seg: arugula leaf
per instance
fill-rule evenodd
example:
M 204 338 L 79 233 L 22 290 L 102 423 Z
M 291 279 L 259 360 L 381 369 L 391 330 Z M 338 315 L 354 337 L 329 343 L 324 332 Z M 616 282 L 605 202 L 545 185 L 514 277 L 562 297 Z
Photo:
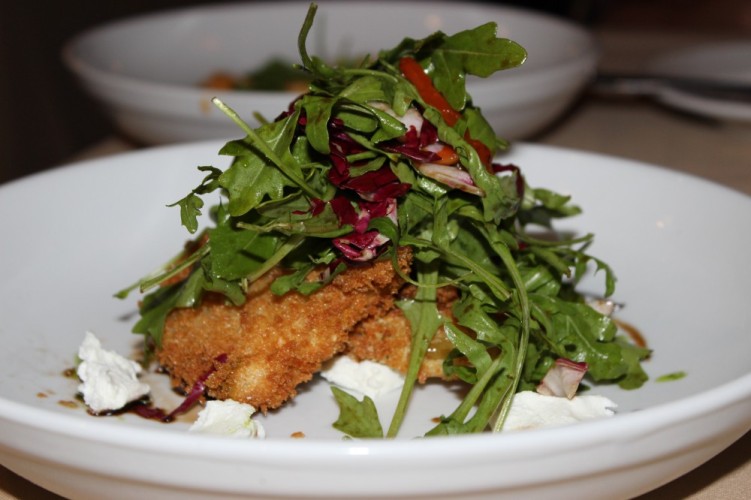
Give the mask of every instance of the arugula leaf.
M 144 298 L 140 307 L 141 319 L 133 326 L 133 333 L 147 334 L 158 347 L 161 343 L 164 325 L 167 316 L 173 308 L 191 307 L 200 303 L 201 293 L 206 282 L 204 274 L 200 272 L 194 272 L 186 280 L 166 287 L 162 287 Z
M 595 381 L 614 381 L 630 373 L 637 381 L 642 376 L 633 373 L 635 357 L 628 358 L 620 342 L 614 342 L 617 329 L 612 320 L 583 303 L 574 303 L 551 297 L 546 297 L 534 294 L 529 297 L 547 316 L 551 327 L 546 333 L 546 337 L 558 355 L 579 362 L 586 362 L 588 366 L 588 373 Z M 646 354 L 640 351 L 632 351 L 637 355 Z
M 382 427 L 380 423 L 375 405 L 370 397 L 365 396 L 363 400 L 359 401 L 353 396 L 334 386 L 330 386 L 340 410 L 340 414 L 333 427 L 350 436 L 358 438 L 383 438 L 384 436 Z
M 305 127 L 305 134 L 310 144 L 314 149 L 323 154 L 330 153 L 329 144 L 328 124 L 332 114 L 336 99 L 326 96 L 318 96 L 307 94 L 301 98 L 301 106 L 304 110 L 306 114 L 307 120 Z
M 498 71 L 515 67 L 523 64 L 527 55 L 525 50 L 517 43 L 507 39 L 496 38 L 497 24 L 490 22 L 475 28 L 460 32 L 446 38 L 442 46 L 431 55 L 434 65 L 433 76 L 434 83 L 455 109 L 460 110 L 464 108 L 467 101 L 467 96 L 465 88 L 465 75 L 470 74 L 482 77 L 487 77 Z
M 388 437 L 395 437 L 404 418 L 409 400 L 418 376 L 419 371 L 431 341 L 443 320 L 436 306 L 436 287 L 438 276 L 435 259 L 425 262 L 418 262 L 418 279 L 420 285 L 414 300 L 403 300 L 398 304 L 411 325 L 412 337 L 410 352 L 409 363 L 402 391 L 387 434 Z
M 227 280 L 240 280 L 257 270 L 262 264 L 272 256 L 283 240 L 279 235 L 271 233 L 265 233 L 244 229 L 239 229 L 233 224 L 237 221 L 229 217 L 225 210 L 220 210 L 221 214 L 217 221 L 217 226 L 210 232 L 211 258 L 211 271 L 215 276 Z
M 222 172 L 221 170 L 210 166 L 199 166 L 197 170 L 209 172 L 200 185 L 179 201 L 169 205 L 169 207 L 180 206 L 181 222 L 191 234 L 196 232 L 198 227 L 198 223 L 197 219 L 201 214 L 204 203 L 200 196 L 211 192 L 218 188 L 219 184 L 218 180 Z
M 651 349 L 636 346 L 622 336 L 616 336 L 614 341 L 621 349 L 623 361 L 628 367 L 625 375 L 616 381 L 622 389 L 630 390 L 639 388 L 648 380 L 648 376 L 641 365 L 641 361 L 648 359 L 651 354 Z
M 292 187 L 297 184 L 274 166 L 272 160 L 259 153 L 250 140 L 246 139 L 230 142 L 220 150 L 220 154 L 234 156 L 232 164 L 219 178 L 219 184 L 229 192 L 229 212 L 236 216 L 245 214 L 260 204 L 265 199 L 277 200 L 283 197 L 285 187 Z M 293 138 L 296 124 L 293 114 L 289 119 L 264 125 L 258 131 L 258 135 L 266 144 L 286 161 L 287 166 L 300 175 L 300 170 L 288 152 Z

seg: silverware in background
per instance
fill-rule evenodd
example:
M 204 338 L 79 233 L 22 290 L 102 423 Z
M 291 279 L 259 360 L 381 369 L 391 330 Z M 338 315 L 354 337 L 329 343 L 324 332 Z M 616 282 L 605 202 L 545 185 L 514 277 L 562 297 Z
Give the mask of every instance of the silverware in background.
M 616 95 L 623 95 L 660 97 L 664 92 L 673 90 L 691 94 L 704 98 L 743 103 L 751 103 L 751 83 L 704 78 L 687 77 L 653 74 L 599 73 L 595 80 L 593 90 L 598 93 Z

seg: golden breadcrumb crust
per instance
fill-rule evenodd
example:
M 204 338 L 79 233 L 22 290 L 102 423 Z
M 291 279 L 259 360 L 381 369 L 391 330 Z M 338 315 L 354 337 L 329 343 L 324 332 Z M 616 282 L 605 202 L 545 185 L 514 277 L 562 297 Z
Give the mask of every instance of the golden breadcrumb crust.
M 278 269 L 269 272 L 250 286 L 245 304 L 239 307 L 227 304 L 221 295 L 210 294 L 195 308 L 176 309 L 167 317 L 161 346 L 157 352 L 158 363 L 169 373 L 174 386 L 185 390 L 214 370 L 206 380 L 207 396 L 219 399 L 232 399 L 250 404 L 264 412 L 277 407 L 296 395 L 296 386 L 309 380 L 320 370 L 323 363 L 346 348 L 350 333 L 361 323 L 370 319 L 382 317 L 395 309 L 394 300 L 403 282 L 388 259 L 366 265 L 351 267 L 333 279 L 331 283 L 307 297 L 293 291 L 282 296 L 273 295 L 269 288 L 274 279 L 283 272 Z M 403 248 L 399 253 L 399 265 L 404 273 L 409 273 L 412 252 Z M 224 355 L 227 361 L 217 361 Z
M 402 373 L 406 373 L 408 367 L 411 348 L 411 328 L 408 320 L 399 308 L 395 307 L 382 315 L 369 317 L 356 326 L 349 338 L 346 353 L 356 360 L 370 360 L 384 364 Z M 418 375 L 418 382 L 423 383 L 430 378 L 444 378 L 443 361 L 454 346 L 445 335 L 443 328 L 439 328 L 431 343 Z M 444 287 L 437 290 L 437 303 L 440 314 L 452 321 L 451 307 L 458 297 L 456 289 L 452 287 Z M 399 294 L 403 297 L 410 297 L 414 295 L 415 288 L 411 285 L 404 288 Z

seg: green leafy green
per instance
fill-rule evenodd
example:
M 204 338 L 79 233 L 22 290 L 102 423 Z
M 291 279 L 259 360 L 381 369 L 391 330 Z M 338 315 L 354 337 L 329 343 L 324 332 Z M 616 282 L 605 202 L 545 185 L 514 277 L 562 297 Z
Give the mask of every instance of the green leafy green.
M 339 418 L 334 422 L 333 427 L 350 436 L 358 438 L 383 438 L 384 436 L 382 427 L 380 423 L 375 405 L 372 400 L 367 396 L 361 401 L 344 391 L 332 385 L 331 389 L 340 408 L 341 412 Z
M 452 36 L 447 37 L 441 47 L 435 50 L 432 55 L 433 65 L 432 77 L 435 85 L 442 93 L 453 107 L 457 109 L 462 109 L 466 106 L 467 96 L 465 89 L 465 75 L 470 74 L 486 78 L 497 71 L 511 68 L 521 65 L 526 58 L 526 51 L 514 41 L 496 37 L 496 23 L 487 23 L 476 28 L 460 32 Z
M 659 376 L 655 380 L 655 382 L 667 382 L 679 380 L 685 378 L 687 374 L 683 371 L 679 371 L 670 373 Z

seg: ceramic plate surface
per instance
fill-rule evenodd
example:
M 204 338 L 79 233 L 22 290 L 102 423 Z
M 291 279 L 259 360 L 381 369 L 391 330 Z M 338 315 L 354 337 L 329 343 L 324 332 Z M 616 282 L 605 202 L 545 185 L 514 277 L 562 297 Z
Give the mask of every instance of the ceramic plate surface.
M 265 440 L 233 440 L 187 433 L 188 420 L 166 425 L 129 416 L 92 418 L 75 398 L 77 381 L 64 376 L 87 329 L 96 333 L 107 347 L 127 355 L 135 353 L 139 338 L 128 333 L 135 320 L 135 298 L 119 301 L 111 295 L 172 256 L 187 235 L 180 226 L 177 209 L 166 207 L 201 182 L 196 165 L 225 165 L 216 154 L 221 143 L 212 142 L 145 150 L 64 167 L 0 186 L 0 254 L 0 462 L 17 473 L 63 496 L 78 498 L 228 498 L 268 497 L 579 498 L 628 498 L 650 490 L 694 468 L 722 450 L 751 428 L 751 310 L 748 306 L 751 269 L 748 265 L 750 197 L 693 177 L 634 162 L 561 149 L 518 144 L 504 160 L 520 165 L 530 184 L 571 194 L 585 212 L 558 228 L 598 235 L 591 251 L 611 264 L 619 276 L 616 299 L 626 305 L 619 317 L 639 327 L 655 354 L 645 366 L 651 379 L 641 390 L 623 391 L 613 387 L 596 387 L 591 391 L 609 396 L 620 405 L 615 418 L 554 429 L 448 438 L 414 439 L 432 425 L 432 419 L 454 408 L 456 394 L 441 385 L 431 385 L 417 392 L 401 438 L 393 441 L 346 441 L 330 426 L 338 414 L 326 382 L 311 383 L 293 403 L 263 419 L 269 437 Z M 159 406 L 170 407 L 181 399 L 170 392 L 164 375 L 148 374 Z M 658 377 L 685 370 L 685 379 L 658 383 Z M 594 275 L 583 287 L 599 292 L 602 278 Z M 384 410 L 394 402 L 387 396 L 377 403 Z M 296 432 L 304 433 L 302 440 L 289 437 Z
M 680 50 L 662 55 L 650 62 L 648 69 L 652 73 L 677 77 L 713 80 L 723 83 L 744 84 L 751 87 L 751 40 L 709 44 Z M 750 122 L 751 118 L 751 104 L 749 100 L 731 100 L 707 96 L 671 88 L 664 88 L 659 95 L 659 99 L 666 104 L 684 110 L 720 120 Z

